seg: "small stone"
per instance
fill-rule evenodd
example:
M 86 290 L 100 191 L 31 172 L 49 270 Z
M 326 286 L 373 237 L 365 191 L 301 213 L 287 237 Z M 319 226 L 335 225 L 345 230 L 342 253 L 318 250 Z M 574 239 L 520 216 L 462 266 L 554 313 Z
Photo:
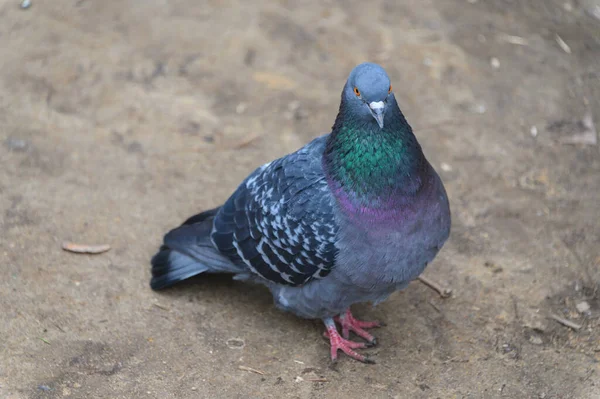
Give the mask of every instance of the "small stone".
M 191 388 L 192 391 L 196 391 L 197 389 L 198 388 L 194 386 L 192 387 Z
M 487 110 L 485 105 L 483 104 L 478 104 L 474 106 L 473 109 L 474 112 L 480 114 L 484 114 L 486 111 Z
M 530 129 L 530 133 L 533 137 L 537 137 L 538 133 L 538 130 L 536 126 L 532 126 Z
M 452 171 L 452 166 L 444 162 L 443 161 L 440 165 L 440 167 L 443 171 L 448 172 Z
M 240 102 L 236 107 L 236 112 L 237 114 L 241 114 L 245 112 L 247 108 L 247 104 L 243 102 Z
M 589 312 L 590 308 L 589 302 L 583 301 L 575 305 L 578 312 L 584 314 Z
M 22 152 L 26 151 L 29 145 L 27 141 L 23 139 L 21 139 L 9 137 L 4 141 L 4 145 L 10 150 L 17 152 Z
M 527 310 L 522 316 L 522 323 L 523 327 L 527 328 L 540 333 L 544 333 L 547 329 L 547 323 L 546 318 L 542 317 L 539 313 L 531 310 Z
M 237 338 L 231 338 L 226 341 L 226 343 L 227 347 L 231 349 L 240 349 L 244 348 L 245 344 L 245 342 L 243 339 Z
M 498 69 L 500 66 L 500 62 L 498 58 L 494 57 L 493 56 L 490 60 L 490 62 L 491 66 L 495 69 Z
M 20 5 L 22 9 L 27 9 L 32 5 L 31 0 L 23 0 Z
M 292 101 L 288 104 L 288 110 L 292 112 L 296 111 L 300 106 L 300 102 L 296 100 Z
M 539 345 L 543 344 L 543 343 L 542 339 L 538 336 L 537 335 L 533 335 L 529 338 L 529 342 L 530 342 L 535 345 Z
M 589 0 L 584 3 L 584 6 L 586 13 L 595 18 L 600 21 L 600 5 L 593 1 Z
M 297 376 L 294 381 L 294 382 L 298 383 L 299 382 L 305 381 L 304 380 L 301 376 Z

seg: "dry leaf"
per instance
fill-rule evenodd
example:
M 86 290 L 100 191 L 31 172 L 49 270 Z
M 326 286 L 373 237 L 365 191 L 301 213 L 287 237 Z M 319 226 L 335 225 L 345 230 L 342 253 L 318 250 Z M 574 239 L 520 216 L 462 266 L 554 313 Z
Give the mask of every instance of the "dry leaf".
M 253 74 L 253 79 L 258 82 L 266 85 L 268 89 L 283 90 L 289 90 L 294 88 L 298 85 L 294 81 L 282 75 L 272 73 L 268 72 L 257 72 Z
M 78 244 L 70 242 L 64 242 L 62 245 L 62 249 L 69 252 L 85 254 L 99 254 L 110 250 L 110 246 L 106 244 L 100 245 L 92 245 Z

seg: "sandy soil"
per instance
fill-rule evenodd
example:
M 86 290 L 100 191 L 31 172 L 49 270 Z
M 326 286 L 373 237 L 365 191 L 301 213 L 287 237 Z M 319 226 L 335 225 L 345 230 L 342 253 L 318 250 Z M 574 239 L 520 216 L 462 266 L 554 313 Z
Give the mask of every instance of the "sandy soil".
M 600 266 L 600 156 L 584 122 L 589 115 L 600 126 L 600 20 L 593 18 L 593 1 L 514 0 L 296 1 L 283 0 L 256 4 L 246 1 L 134 0 L 34 0 L 32 8 L 21 11 L 17 1 L 0 2 L 0 260 L 3 276 L 0 282 L 0 398 L 500 398 L 600 398 Z M 382 63 L 389 71 L 400 103 L 428 156 L 446 183 L 454 216 L 452 237 L 425 274 L 453 288 L 453 297 L 444 300 L 418 282 L 373 310 L 369 305 L 356 307 L 357 315 L 385 320 L 389 326 L 377 331 L 380 345 L 368 352 L 379 362 L 371 367 L 345 358 L 331 368 L 321 323 L 298 319 L 275 309 L 267 291 L 222 277 L 199 278 L 162 294 L 149 290 L 149 261 L 166 231 L 192 214 L 221 203 L 252 168 L 295 149 L 329 129 L 336 114 L 341 88 L 352 66 L 366 60 Z M 76 255 L 60 250 L 62 241 L 111 245 L 112 250 L 100 255 Z M 577 332 L 549 318 L 552 313 L 582 326 Z

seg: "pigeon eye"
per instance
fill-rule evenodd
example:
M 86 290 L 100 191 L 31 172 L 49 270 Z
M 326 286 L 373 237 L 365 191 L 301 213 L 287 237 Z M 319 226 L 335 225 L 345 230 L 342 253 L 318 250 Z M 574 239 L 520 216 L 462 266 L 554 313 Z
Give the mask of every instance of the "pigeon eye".
M 390 84 L 388 92 L 388 94 L 390 94 L 392 90 L 392 85 Z
M 360 97 L 361 93 L 360 92 L 357 88 L 358 87 L 354 87 L 354 92 L 356 96 Z

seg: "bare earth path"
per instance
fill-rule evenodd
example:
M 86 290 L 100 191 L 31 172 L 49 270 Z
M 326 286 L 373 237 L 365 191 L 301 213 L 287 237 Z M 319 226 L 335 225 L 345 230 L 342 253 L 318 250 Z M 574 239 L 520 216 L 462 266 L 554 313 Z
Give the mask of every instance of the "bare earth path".
M 588 118 L 600 125 L 600 21 L 592 16 L 593 1 L 413 0 L 274 2 L 162 0 L 37 0 L 29 10 L 20 10 L 17 1 L 0 0 L 0 398 L 600 398 L 600 156 Z M 220 204 L 250 170 L 327 132 L 334 121 L 345 76 L 356 63 L 368 60 L 382 63 L 390 73 L 398 99 L 430 159 L 446 182 L 454 217 L 451 239 L 425 275 L 453 288 L 453 297 L 444 300 L 418 282 L 373 310 L 367 305 L 355 309 L 358 316 L 385 320 L 388 326 L 377 331 L 380 345 L 368 351 L 379 363 L 370 367 L 342 357 L 335 368 L 330 367 L 327 344 L 321 337 L 322 325 L 278 312 L 265 289 L 233 282 L 227 277 L 199 278 L 160 295 L 149 290 L 149 261 L 165 231 L 196 212 Z M 111 251 L 98 255 L 77 255 L 61 250 L 62 241 L 111 245 Z M 582 326 L 576 331 L 549 318 L 553 314 Z

